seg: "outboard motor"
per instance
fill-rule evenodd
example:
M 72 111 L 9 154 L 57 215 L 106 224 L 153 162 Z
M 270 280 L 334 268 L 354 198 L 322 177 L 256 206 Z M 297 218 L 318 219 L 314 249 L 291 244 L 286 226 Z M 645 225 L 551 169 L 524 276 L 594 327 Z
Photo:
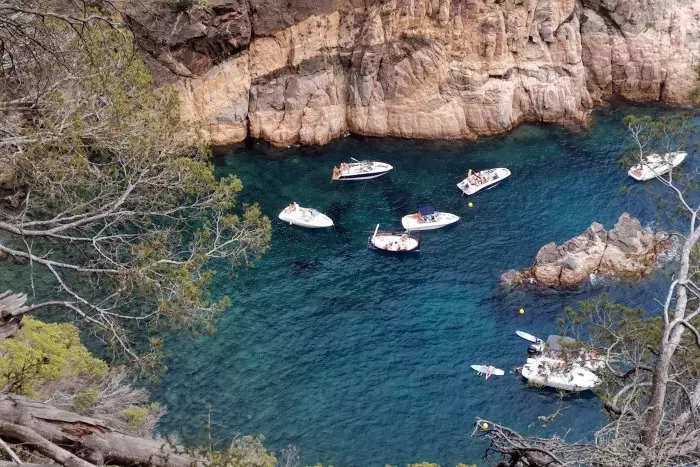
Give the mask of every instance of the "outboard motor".
M 544 342 L 538 339 L 537 342 L 530 345 L 527 350 L 529 355 L 534 355 L 541 354 L 544 350 Z

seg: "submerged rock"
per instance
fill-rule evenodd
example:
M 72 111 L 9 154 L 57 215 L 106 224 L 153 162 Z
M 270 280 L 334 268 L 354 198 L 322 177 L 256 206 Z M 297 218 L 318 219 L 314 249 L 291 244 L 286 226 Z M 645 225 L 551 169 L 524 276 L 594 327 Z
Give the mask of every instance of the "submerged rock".
M 509 285 L 532 284 L 557 288 L 568 288 L 582 285 L 591 275 L 639 278 L 652 272 L 660 257 L 669 247 L 669 235 L 645 230 L 637 219 L 624 212 L 614 227 L 607 232 L 601 224 L 595 222 L 583 233 L 559 246 L 552 242 L 545 245 L 537 253 L 534 265 L 521 271 L 507 271 L 501 277 L 502 282 Z

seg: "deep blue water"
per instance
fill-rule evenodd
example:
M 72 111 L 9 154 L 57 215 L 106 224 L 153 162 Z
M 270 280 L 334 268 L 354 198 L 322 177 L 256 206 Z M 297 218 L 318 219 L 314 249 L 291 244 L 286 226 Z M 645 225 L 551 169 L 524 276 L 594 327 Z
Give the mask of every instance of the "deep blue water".
M 556 393 L 528 388 L 511 370 L 525 361 L 526 343 L 513 334 L 519 328 L 543 336 L 557 331 L 556 319 L 564 307 L 604 291 L 621 303 L 653 308 L 668 282 L 666 270 L 636 284 L 605 283 L 564 294 L 502 289 L 498 279 L 504 270 L 529 266 L 540 246 L 550 241 L 564 242 L 598 220 L 609 228 L 625 210 L 647 224 L 659 222 L 659 209 L 646 185 L 634 183 L 617 164 L 626 144 L 619 127 L 622 116 L 631 109 L 599 111 L 590 131 L 573 133 L 558 127 L 523 126 L 505 137 L 476 143 L 420 141 L 347 137 L 320 148 L 273 149 L 263 144 L 238 145 L 216 160 L 219 173 L 235 173 L 245 182 L 243 201 L 257 201 L 274 222 L 271 251 L 252 269 L 216 278 L 214 293 L 230 295 L 233 304 L 220 323 L 218 333 L 191 341 L 170 339 L 167 373 L 152 394 L 170 407 L 160 430 L 193 436 L 192 421 L 204 421 L 211 408 L 215 436 L 221 439 L 238 432 L 266 435 L 266 445 L 275 451 L 293 442 L 301 451 L 303 462 L 351 466 L 398 464 L 428 460 L 446 465 L 480 462 L 486 443 L 470 437 L 475 417 L 480 416 L 535 434 L 567 433 L 570 440 L 585 438 L 604 421 L 599 401 L 591 395 L 565 397 L 563 414 L 546 428 L 536 418 L 554 412 L 560 403 Z M 426 202 L 463 217 L 456 226 L 422 234 L 422 253 L 411 258 L 380 255 L 366 248 L 367 237 L 378 222 L 385 228 L 400 228 L 400 218 Z M 388 176 L 364 182 L 330 183 L 331 166 L 352 156 L 387 161 L 396 167 Z M 506 166 L 514 174 L 497 188 L 471 197 L 472 209 L 455 186 L 467 170 Z M 293 200 L 331 215 L 336 229 L 311 231 L 285 225 L 276 215 Z M 506 376 L 483 381 L 468 366 L 474 363 L 491 363 L 509 371 Z

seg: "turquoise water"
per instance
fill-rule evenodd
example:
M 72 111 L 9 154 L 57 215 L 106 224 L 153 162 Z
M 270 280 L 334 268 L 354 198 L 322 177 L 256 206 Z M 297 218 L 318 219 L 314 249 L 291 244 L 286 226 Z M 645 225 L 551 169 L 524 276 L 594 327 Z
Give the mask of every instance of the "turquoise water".
M 294 443 L 300 450 L 303 462 L 351 466 L 398 464 L 428 460 L 446 465 L 480 462 L 486 444 L 470 436 L 475 417 L 485 417 L 534 434 L 567 433 L 570 440 L 583 439 L 604 421 L 599 401 L 591 395 L 569 396 L 561 402 L 555 392 L 528 388 L 511 370 L 525 362 L 526 343 L 513 334 L 518 328 L 543 336 L 557 331 L 556 320 L 564 306 L 605 291 L 621 303 L 652 307 L 668 282 L 665 270 L 635 285 L 606 282 L 576 292 L 552 293 L 502 289 L 498 278 L 504 270 L 529 266 L 543 243 L 565 241 L 598 220 L 609 228 L 625 210 L 648 224 L 659 222 L 659 209 L 645 185 L 633 184 L 616 163 L 626 145 L 618 125 L 627 109 L 597 113 L 595 126 L 588 132 L 574 133 L 555 127 L 524 126 L 502 138 L 473 143 L 416 141 L 347 137 L 320 148 L 275 149 L 255 143 L 233 147 L 215 161 L 220 174 L 235 172 L 246 185 L 242 201 L 256 200 L 274 223 L 271 250 L 257 266 L 234 277 L 222 273 L 215 282 L 215 294 L 231 296 L 233 304 L 222 320 L 217 334 L 193 341 L 170 340 L 167 374 L 152 394 L 169 407 L 160 430 L 188 437 L 197 435 L 192 421 L 204 421 L 211 408 L 214 434 L 219 440 L 236 433 L 264 433 L 267 446 L 275 450 Z M 457 225 L 422 235 L 422 252 L 412 257 L 390 257 L 366 249 L 367 237 L 378 222 L 386 229 L 400 227 L 400 217 L 427 203 L 463 217 Z M 396 167 L 389 175 L 371 181 L 330 183 L 331 166 L 350 157 L 384 160 Z M 467 170 L 506 166 L 514 174 L 497 188 L 471 197 L 472 209 L 455 186 Z M 337 223 L 335 229 L 312 231 L 285 225 L 276 215 L 293 200 L 326 213 Z M 509 373 L 483 381 L 468 366 L 475 363 L 493 363 Z M 561 403 L 567 409 L 546 428 L 536 417 L 553 413 Z

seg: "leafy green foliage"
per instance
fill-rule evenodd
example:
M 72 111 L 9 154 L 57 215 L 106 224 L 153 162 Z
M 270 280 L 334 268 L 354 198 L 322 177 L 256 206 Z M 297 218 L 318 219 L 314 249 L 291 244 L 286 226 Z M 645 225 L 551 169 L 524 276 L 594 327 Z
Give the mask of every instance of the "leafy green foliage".
M 244 436 L 235 438 L 227 450 L 217 451 L 212 450 L 209 454 L 211 461 L 209 465 L 219 467 L 275 467 L 277 461 L 276 457 L 265 448 L 263 444 L 265 437 L 261 435 L 256 437 L 252 436 Z
M 153 414 L 157 413 L 162 409 L 158 403 L 152 403 L 147 405 L 137 406 L 121 410 L 121 415 L 123 415 L 129 426 L 138 431 L 142 426 L 149 416 L 153 416 Z
M 98 400 L 99 396 L 99 390 L 95 387 L 89 387 L 77 393 L 73 401 L 73 408 L 76 412 L 80 414 L 84 413 L 92 407 L 94 403 Z
M 125 374 L 109 369 L 105 362 L 92 356 L 88 350 L 80 341 L 78 328 L 71 324 L 49 324 L 28 316 L 23 319 L 21 327 L 14 337 L 0 341 L 0 385 L 10 392 L 25 395 L 42 400 L 52 400 L 53 404 L 61 408 L 97 418 L 119 430 L 139 435 L 149 435 L 163 411 L 158 403 L 148 403 L 148 395 L 144 390 L 133 389 L 124 382 Z
M 81 378 L 94 381 L 102 380 L 107 374 L 108 368 L 104 362 L 91 356 L 87 349 L 80 342 L 78 329 L 70 324 L 47 324 L 27 316 L 21 328 L 13 338 L 6 339 L 0 342 L 0 385 L 15 393 L 32 396 L 40 395 L 39 386 L 62 379 Z
M 589 343 L 580 344 L 602 356 L 609 355 L 608 362 L 613 371 L 604 368 L 599 371 L 604 383 L 595 390 L 603 401 L 607 402 L 624 386 L 628 383 L 628 378 L 638 371 L 648 372 L 653 366 L 659 353 L 659 348 L 664 330 L 664 322 L 660 316 L 650 316 L 641 308 L 630 307 L 610 302 L 605 293 L 598 297 L 580 302 L 576 308 L 569 307 L 565 308 L 565 317 L 560 320 L 564 334 L 574 335 Z M 700 349 L 695 343 L 695 337 L 690 333 L 686 333 L 676 351 L 676 364 L 683 368 L 684 378 L 695 380 L 700 377 Z M 696 318 L 690 322 L 696 326 L 700 326 L 700 319 Z
M 655 117 L 644 114 L 630 114 L 623 119 L 623 123 L 629 134 L 630 130 L 636 132 L 637 138 L 633 140 L 624 158 L 620 160 L 621 164 L 627 167 L 640 163 L 640 149 L 645 157 L 653 153 L 663 154 L 684 149 L 688 139 L 694 130 L 693 115 L 688 112 L 675 112 L 671 114 Z M 641 141 L 643 148 L 639 147 Z
M 213 331 L 216 319 L 230 304 L 228 297 L 212 297 L 207 290 L 214 275 L 213 262 L 232 268 L 251 265 L 268 249 L 272 225 L 255 204 L 237 208 L 237 199 L 244 185 L 233 175 L 217 178 L 208 159 L 210 153 L 197 128 L 181 120 L 178 92 L 165 86 L 157 89 L 129 34 L 104 25 L 92 25 L 73 35 L 68 28 L 63 33 L 67 41 L 61 63 L 54 64 L 55 81 L 23 128 L 27 143 L 16 157 L 13 183 L 22 202 L 22 214 L 0 225 L 11 237 L 3 248 L 21 260 L 33 259 L 35 268 L 42 268 L 56 288 L 55 299 L 95 329 L 107 333 L 106 340 L 116 352 L 127 352 L 144 366 L 159 367 L 156 357 L 141 355 L 149 350 L 146 339 L 136 341 L 131 331 L 135 325 L 150 330 L 172 327 L 197 333 Z M 31 217 L 31 229 L 25 227 Z

